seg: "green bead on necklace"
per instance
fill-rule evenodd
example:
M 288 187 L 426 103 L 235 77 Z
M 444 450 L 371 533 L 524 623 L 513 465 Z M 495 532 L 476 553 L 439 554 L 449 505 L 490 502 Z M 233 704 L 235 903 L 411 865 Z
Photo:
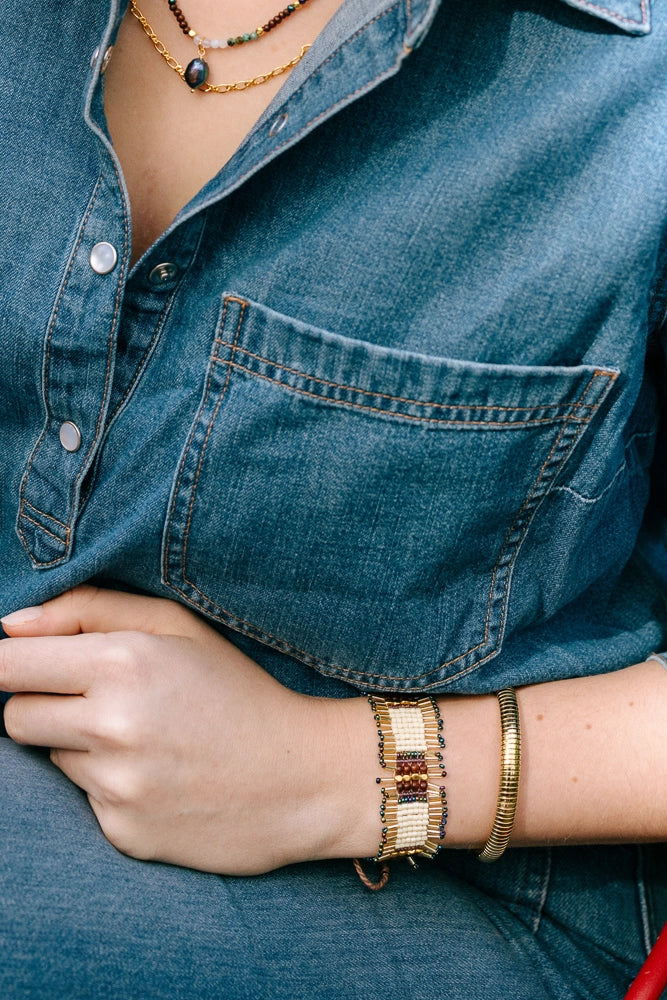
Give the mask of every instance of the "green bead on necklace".
M 241 35 L 229 37 L 225 39 L 217 39 L 202 35 L 189 26 L 187 19 L 178 4 L 177 0 L 166 0 L 169 8 L 183 33 L 193 40 L 198 49 L 198 56 L 189 63 L 185 70 L 184 79 L 193 90 L 199 88 L 205 84 L 209 74 L 209 67 L 205 57 L 207 49 L 222 49 L 235 47 L 249 42 L 258 40 L 278 26 L 292 14 L 305 6 L 307 0 L 295 0 L 268 20 L 265 24 Z

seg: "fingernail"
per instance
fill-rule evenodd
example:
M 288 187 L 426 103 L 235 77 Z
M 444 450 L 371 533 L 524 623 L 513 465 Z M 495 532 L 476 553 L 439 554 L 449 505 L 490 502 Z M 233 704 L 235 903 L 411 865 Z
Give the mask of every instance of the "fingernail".
M 18 610 L 5 616 L 0 619 L 3 625 L 8 625 L 13 626 L 25 624 L 35 620 L 42 615 L 42 606 L 34 606 Z

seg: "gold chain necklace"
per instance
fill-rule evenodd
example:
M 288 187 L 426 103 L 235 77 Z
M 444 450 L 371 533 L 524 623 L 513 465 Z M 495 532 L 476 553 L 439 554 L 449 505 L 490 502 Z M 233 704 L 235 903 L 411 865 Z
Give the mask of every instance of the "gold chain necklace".
M 233 83 L 215 85 L 204 83 L 197 88 L 201 93 L 227 93 L 235 91 L 242 91 L 252 87 L 261 85 L 288 71 L 298 64 L 310 47 L 310 45 L 304 45 L 297 56 L 285 64 L 274 68 L 268 72 L 248 80 L 238 81 Z M 185 76 L 186 70 L 170 53 L 162 41 L 158 38 L 150 24 L 137 6 L 134 0 L 130 0 L 130 11 L 139 23 L 157 51 L 162 57 L 170 68 L 180 76 L 187 83 Z

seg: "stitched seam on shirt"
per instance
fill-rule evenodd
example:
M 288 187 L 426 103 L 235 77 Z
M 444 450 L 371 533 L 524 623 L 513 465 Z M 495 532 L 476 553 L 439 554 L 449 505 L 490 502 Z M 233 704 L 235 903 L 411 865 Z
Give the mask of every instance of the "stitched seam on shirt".
M 163 329 L 165 318 L 173 302 L 177 289 L 178 288 L 174 288 L 168 297 L 158 318 L 154 332 L 136 367 L 135 372 L 128 386 L 107 421 L 107 427 L 115 420 L 116 416 L 132 392 L 144 371 L 148 359 Z
M 542 478 L 551 458 L 568 428 L 568 423 L 565 423 L 559 432 L 550 451 L 541 468 L 531 490 L 516 516 L 506 535 L 494 567 L 487 609 L 487 616 L 485 624 L 485 634 L 483 642 L 474 647 L 467 652 L 441 664 L 439 669 L 442 670 L 456 663 L 485 644 L 488 638 L 489 617 L 493 600 L 493 589 L 498 568 L 504 551 L 519 519 L 528 506 Z M 511 574 L 508 570 L 504 585 L 499 619 L 498 640 L 505 620 L 508 593 Z M 480 666 L 491 658 L 498 648 L 498 642 L 485 657 L 447 679 L 451 681 L 466 675 Z M 575 435 L 565 455 L 559 464 L 560 467 L 567 460 L 577 439 Z M 582 393 L 580 399 L 585 398 L 598 375 L 594 375 L 591 379 Z M 527 523 L 521 537 L 524 538 L 529 526 Z
M 185 278 L 184 272 L 177 283 L 168 295 L 158 318 L 155 330 L 147 347 L 143 353 L 128 387 L 107 421 L 107 427 L 109 427 L 132 392 L 143 374 L 149 357 L 164 328 L 169 312 Z M 191 261 L 198 253 L 203 237 L 204 227 L 202 226 L 195 246 L 190 258 Z
M 27 468 L 22 479 L 20 491 L 19 518 L 23 516 L 23 511 L 25 502 L 25 489 L 35 459 L 45 439 L 52 420 L 52 416 L 49 401 L 49 371 L 52 333 L 57 321 L 60 308 L 79 249 L 83 241 L 86 226 L 98 195 L 102 180 L 101 175 L 97 181 L 91 197 L 89 205 L 80 228 L 79 234 L 68 264 L 58 296 L 56 304 L 47 335 L 45 351 L 43 385 L 46 414 L 47 419 L 43 430 L 30 456 Z M 19 522 L 18 531 L 22 542 L 30 558 L 33 558 L 27 540 L 24 535 Z
M 61 545 L 67 546 L 69 539 L 70 529 L 66 527 L 66 539 L 61 538 L 27 515 L 24 512 L 21 516 L 23 520 L 27 521 L 40 529 L 40 530 L 54 539 Z
M 93 438 L 89 448 L 81 464 L 80 470 L 72 484 L 71 493 L 75 492 L 83 475 L 85 466 L 97 443 L 103 418 L 103 412 L 109 389 L 111 367 L 113 355 L 113 344 L 116 326 L 120 308 L 122 281 L 118 281 L 108 341 L 106 369 L 102 400 Z M 82 241 L 86 225 L 104 176 L 100 175 L 81 229 L 80 238 L 72 255 L 67 274 L 62 286 L 57 306 L 62 300 L 72 267 Z M 120 266 L 121 276 L 125 268 L 128 251 L 128 221 L 125 200 L 121 198 L 123 217 L 123 255 Z M 45 568 L 62 561 L 63 556 L 47 561 L 40 561 L 31 554 L 25 540 L 21 534 L 24 545 L 35 564 Z M 73 514 L 72 508 L 67 524 L 67 532 L 69 541 Z M 46 433 L 46 427 L 42 436 L 31 457 L 31 464 Z M 112 159 L 113 170 L 120 190 L 121 182 L 115 164 Z M 49 342 L 56 320 L 55 313 L 49 333 Z M 24 478 L 24 484 L 30 470 L 30 466 Z M 45 380 L 45 392 L 49 383 Z M 45 364 L 45 371 L 49 370 Z
M 513 413 L 527 413 L 538 412 L 546 409 L 569 411 L 553 418 L 540 418 L 541 423 L 548 419 L 570 419 L 570 410 L 577 409 L 595 411 L 595 404 L 569 403 L 546 403 L 538 406 L 526 407 L 518 406 L 514 407 L 489 404 L 450 404 L 393 395 L 377 391 L 368 390 L 318 377 L 271 360 L 238 346 L 235 354 L 243 354 L 268 365 L 315 383 L 367 396 L 416 406 L 459 411 L 464 410 L 484 410 Z M 238 362 L 233 362 L 234 366 L 252 375 L 270 380 L 290 390 L 310 395 L 314 394 L 242 365 Z M 317 395 L 316 398 L 345 405 L 355 405 L 343 400 Z M 231 361 L 217 359 L 217 363 L 231 365 Z M 234 346 L 226 341 L 221 341 L 222 346 L 229 347 Z M 613 373 L 597 370 L 599 374 L 613 375 Z M 590 416 L 585 416 L 581 419 L 587 420 Z M 381 408 L 371 408 L 383 412 Z
M 89 457 L 93 453 L 102 427 L 104 407 L 108 396 L 112 363 L 114 355 L 113 346 L 116 327 L 120 310 L 122 281 L 118 281 L 116 295 L 108 340 L 107 357 L 107 365 L 105 373 L 105 380 L 100 409 L 93 439 L 86 455 L 80 471 L 74 482 L 73 486 L 75 490 L 83 474 L 83 469 Z M 121 276 L 124 272 L 128 253 L 129 233 L 125 199 L 121 196 L 121 202 L 123 214 L 124 247 L 120 270 Z M 119 190 L 122 190 L 122 186 L 115 162 L 111 160 Z M 72 513 L 68 522 L 71 523 Z
M 184 535 L 182 554 L 182 573 L 184 580 L 186 577 L 186 563 L 188 542 L 197 490 L 205 455 L 212 430 L 220 408 L 227 392 L 231 376 L 231 364 L 229 365 L 223 387 L 213 411 L 200 452 L 191 495 Z M 237 324 L 234 340 L 236 342 L 240 334 L 246 308 L 244 303 L 241 308 Z M 211 378 L 214 367 L 214 363 L 212 360 L 211 369 Z M 232 348 L 232 359 L 235 348 Z
M 623 16 L 614 11 L 595 3 L 590 0 L 578 0 L 582 5 L 598 11 L 612 17 L 619 22 L 629 24 L 645 24 L 647 21 L 647 12 L 645 0 L 641 0 L 640 6 L 642 14 L 641 21 L 636 19 Z
M 448 404 L 403 397 L 364 389 L 359 387 L 333 381 L 315 376 L 259 355 L 241 347 L 236 347 L 236 354 L 242 353 L 259 361 L 314 382 L 327 385 L 331 387 L 356 392 L 373 397 L 422 406 L 435 407 L 445 409 L 482 409 L 506 411 L 510 412 L 521 411 L 531 412 L 547 408 L 552 409 L 590 408 L 591 404 L 571 403 L 558 403 L 529 407 L 510 407 L 494 405 L 486 405 Z M 221 341 L 223 346 L 232 347 L 233 345 L 225 341 Z M 597 370 L 601 374 L 614 374 L 601 370 Z M 250 369 L 244 369 L 253 374 L 259 374 Z M 218 363 L 224 364 L 229 362 L 218 360 Z M 286 388 L 293 388 L 285 383 Z M 236 362 L 236 367 L 242 367 Z
M 211 358 L 210 370 L 203 399 L 193 423 L 181 462 L 175 487 L 165 542 L 164 565 L 165 577 L 168 581 L 171 538 L 178 497 L 183 476 L 189 455 L 196 433 L 201 415 L 205 412 L 210 394 L 216 357 Z M 247 304 L 242 300 L 229 297 L 225 299 L 219 327 L 224 327 L 229 302 L 236 302 L 241 308 L 236 331 L 236 339 L 239 336 Z M 183 576 L 185 577 L 185 564 L 187 544 L 187 528 L 183 540 L 183 550 L 181 563 Z M 187 524 L 190 525 L 194 500 L 191 497 Z M 207 432 L 206 441 L 207 441 L 214 423 L 211 419 Z M 228 370 L 224 388 L 223 396 L 229 382 L 230 370 Z M 197 477 L 204 457 L 200 455 Z M 216 407 L 215 414 L 219 411 L 220 399 Z M 218 345 L 218 339 L 214 342 Z M 193 495 L 195 490 L 193 486 Z
M 191 447 L 195 437 L 200 418 L 207 406 L 212 382 L 213 364 L 211 364 L 206 383 L 204 396 L 192 425 L 181 460 L 175 485 L 173 499 L 171 505 L 169 520 L 165 540 L 165 548 L 164 559 L 165 575 L 169 572 L 168 568 L 171 536 L 178 497 L 185 468 Z M 224 326 L 229 300 L 225 298 L 220 324 Z
M 368 412 L 376 413 L 399 419 L 403 419 L 432 424 L 466 427 L 495 427 L 509 430 L 532 426 L 561 422 L 566 423 L 572 422 L 583 424 L 587 423 L 597 408 L 597 404 L 590 406 L 590 412 L 587 416 L 575 417 L 567 413 L 562 416 L 519 421 L 465 420 L 458 420 L 426 416 L 420 416 L 349 401 L 336 399 L 288 385 L 281 381 L 264 374 L 256 372 L 236 362 L 222 362 L 256 377 L 278 385 L 288 391 L 297 393 L 324 403 L 343 406 Z M 438 406 L 438 404 L 422 404 Z M 574 407 L 582 404 L 573 404 Z
M 25 499 L 24 506 L 29 508 L 37 514 L 45 518 L 66 530 L 68 530 L 68 525 L 54 517 L 41 510 Z
M 335 672 L 338 677 L 359 683 L 372 683 L 376 681 L 393 681 L 397 683 L 404 679 L 389 675 L 371 674 L 339 667 L 299 648 L 289 642 L 230 612 L 214 601 L 189 580 L 185 572 L 185 559 L 183 559 L 183 581 L 199 595 L 207 606 L 215 608 L 231 622 L 248 627 L 260 641 L 269 640 L 269 645 L 276 647 L 308 663 L 320 667 L 327 674 Z M 559 432 L 539 472 L 527 497 L 508 530 L 493 568 L 486 613 L 484 637 L 482 641 L 453 659 L 410 679 L 414 682 L 424 681 L 484 646 L 488 638 L 490 614 L 493 598 L 494 583 L 503 554 L 518 521 L 534 495 L 548 465 L 569 425 L 582 423 L 572 420 L 565 423 Z M 476 669 L 492 657 L 497 648 L 497 644 L 485 657 L 446 680 L 451 681 Z M 505 617 L 510 576 L 508 570 L 503 590 L 499 629 L 499 637 Z M 169 581 L 171 586 L 191 605 L 201 611 L 200 605 L 182 588 Z M 578 401 L 585 398 L 597 378 L 610 373 L 597 372 L 590 378 Z M 559 466 L 567 460 L 580 434 L 575 432 L 573 439 Z M 529 528 L 528 523 L 521 535 L 521 541 Z M 184 532 L 184 553 L 188 533 Z M 440 683 L 438 679 L 431 682 L 431 686 Z
M 271 633 L 260 628 L 255 624 L 231 613 L 202 592 L 197 586 L 184 575 L 184 582 L 200 595 L 207 604 L 215 608 L 230 619 L 242 625 L 248 626 L 259 637 L 264 637 L 272 640 L 269 644 L 291 653 L 298 654 L 300 658 L 306 658 L 308 663 L 319 664 L 323 667 L 329 667 L 338 668 L 299 648 Z M 180 593 L 195 607 L 200 607 L 182 588 L 174 588 Z
M 352 98 L 362 93 L 384 77 L 400 63 L 402 55 L 397 55 L 392 65 L 358 88 L 350 92 L 336 103 L 310 120 L 297 132 L 291 137 L 286 139 L 272 150 L 272 155 L 287 145 L 298 140 L 303 133 Z M 351 36 L 317 68 L 317 73 L 321 73 L 322 69 L 359 36 L 373 24 L 401 7 L 400 2 L 377 15 L 360 28 L 355 34 Z M 312 75 L 290 97 L 291 102 L 307 87 L 312 84 Z M 246 177 L 247 173 L 242 176 L 241 181 Z

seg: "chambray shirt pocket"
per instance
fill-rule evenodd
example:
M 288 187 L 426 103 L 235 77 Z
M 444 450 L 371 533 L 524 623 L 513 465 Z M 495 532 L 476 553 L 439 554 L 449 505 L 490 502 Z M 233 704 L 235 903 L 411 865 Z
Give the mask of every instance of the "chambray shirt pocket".
M 180 599 L 212 619 L 282 651 L 323 672 L 362 687 L 392 690 L 429 689 L 481 666 L 502 647 L 515 562 L 529 552 L 531 521 L 556 480 L 561 483 L 570 456 L 614 383 L 617 371 L 584 365 L 570 368 L 479 364 L 388 349 L 314 328 L 231 293 L 224 297 L 197 412 L 184 444 L 171 494 L 163 538 L 162 579 Z

